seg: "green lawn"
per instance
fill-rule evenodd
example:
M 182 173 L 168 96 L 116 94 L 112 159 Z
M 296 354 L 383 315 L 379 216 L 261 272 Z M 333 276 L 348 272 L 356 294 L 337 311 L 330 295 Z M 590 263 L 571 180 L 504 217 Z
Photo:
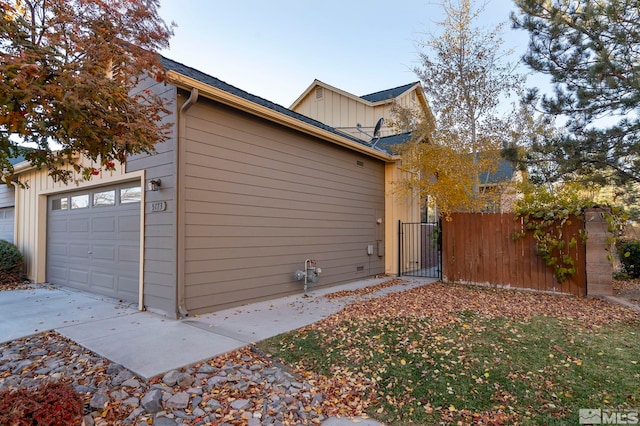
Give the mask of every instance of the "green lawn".
M 534 424 L 547 425 L 578 424 L 578 408 L 640 408 L 640 313 L 597 300 L 442 284 L 435 284 L 415 290 L 349 306 L 342 312 L 322 322 L 260 343 L 260 348 L 299 370 L 324 375 L 333 388 L 326 390 L 337 399 L 356 384 L 361 401 L 358 405 L 372 417 L 390 424 Z

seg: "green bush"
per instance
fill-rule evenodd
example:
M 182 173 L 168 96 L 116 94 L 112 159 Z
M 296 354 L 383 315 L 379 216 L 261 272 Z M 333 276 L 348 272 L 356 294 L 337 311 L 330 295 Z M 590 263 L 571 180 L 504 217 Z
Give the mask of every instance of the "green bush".
M 0 391 L 0 424 L 16 426 L 64 426 L 81 424 L 84 404 L 82 397 L 68 384 L 57 382 L 45 382 L 33 390 L 22 388 Z
M 7 284 L 13 284 L 21 280 L 22 273 L 23 257 L 21 253 L 15 245 L 5 240 L 0 240 L 0 285 Z
M 616 243 L 617 252 L 625 274 L 632 278 L 640 278 L 640 240 L 620 239 Z
M 5 240 L 0 240 L 0 271 L 10 271 L 21 264 L 23 257 L 17 247 L 13 244 Z

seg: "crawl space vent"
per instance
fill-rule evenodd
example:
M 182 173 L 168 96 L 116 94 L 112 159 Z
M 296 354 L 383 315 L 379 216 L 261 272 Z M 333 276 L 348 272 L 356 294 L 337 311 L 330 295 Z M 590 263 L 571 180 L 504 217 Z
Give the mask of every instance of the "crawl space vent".
M 359 160 L 356 163 L 358 167 L 364 167 L 364 162 Z
M 357 272 L 361 272 L 364 271 L 364 266 L 357 266 L 356 270 Z

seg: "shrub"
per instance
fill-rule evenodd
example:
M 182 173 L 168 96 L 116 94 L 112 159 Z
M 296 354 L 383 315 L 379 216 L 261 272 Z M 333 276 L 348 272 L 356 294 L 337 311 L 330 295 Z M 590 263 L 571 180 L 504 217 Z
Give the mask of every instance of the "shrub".
M 57 382 L 45 382 L 33 390 L 22 388 L 14 390 L 5 390 L 0 393 L 0 425 L 25 426 L 62 426 L 77 425 L 81 423 L 84 404 L 82 397 L 68 384 Z
M 23 260 L 23 256 L 15 245 L 5 240 L 0 240 L 0 285 L 7 284 L 12 284 L 21 281 Z
M 616 247 L 623 270 L 625 274 L 632 278 L 640 278 L 640 240 L 623 239 L 619 239 L 616 243 Z

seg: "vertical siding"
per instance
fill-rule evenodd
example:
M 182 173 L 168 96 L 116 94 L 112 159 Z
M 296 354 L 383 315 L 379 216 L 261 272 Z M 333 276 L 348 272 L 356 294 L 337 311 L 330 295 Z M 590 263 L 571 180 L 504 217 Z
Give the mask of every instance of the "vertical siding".
M 386 164 L 386 198 L 385 213 L 386 217 L 385 236 L 386 253 L 385 268 L 385 273 L 390 274 L 397 274 L 400 266 L 398 256 L 400 248 L 399 243 L 399 235 L 398 222 L 420 222 L 420 198 L 415 194 L 411 194 L 399 189 L 397 183 L 402 181 L 405 177 L 402 171 L 402 165 L 400 161 L 396 161 L 398 162 Z
M 157 83 L 151 79 L 147 79 L 141 88 L 152 90 L 166 100 L 165 107 L 171 112 L 164 121 L 173 124 L 173 136 L 168 140 L 155 146 L 155 153 L 148 155 L 138 155 L 129 157 L 126 166 L 127 172 L 145 170 L 145 181 L 160 179 L 162 188 L 158 191 L 146 191 L 145 197 L 144 262 L 144 304 L 151 310 L 174 316 L 176 312 L 176 209 L 177 204 L 176 187 L 176 160 L 177 110 L 176 102 L 177 90 L 174 86 Z M 151 212 L 149 206 L 156 202 L 166 202 L 166 210 L 159 212 Z
M 373 106 L 364 101 L 360 101 L 323 87 L 323 98 L 317 100 L 315 90 L 313 90 L 296 106 L 295 111 L 333 127 L 340 128 L 352 128 L 343 130 L 358 137 L 364 136 L 354 128 L 359 124 L 370 134 L 374 126 L 381 117 L 386 121 L 382 128 L 381 135 L 388 136 L 394 133 L 387 126 L 394 117 L 391 112 L 392 103 Z M 399 101 L 403 106 L 407 106 L 408 96 L 403 96 Z
M 311 286 L 330 285 L 384 272 L 384 257 L 367 254 L 367 245 L 373 244 L 384 235 L 384 224 L 376 224 L 377 215 L 383 214 L 385 207 L 385 168 L 382 162 L 285 129 L 258 119 L 201 100 L 188 111 L 185 155 L 180 160 L 184 175 L 185 205 L 184 227 L 185 239 L 185 295 L 187 308 L 194 313 L 210 311 L 255 300 L 302 292 L 303 283 L 292 281 L 293 272 L 303 267 L 306 258 L 316 259 L 323 271 L 320 283 Z

